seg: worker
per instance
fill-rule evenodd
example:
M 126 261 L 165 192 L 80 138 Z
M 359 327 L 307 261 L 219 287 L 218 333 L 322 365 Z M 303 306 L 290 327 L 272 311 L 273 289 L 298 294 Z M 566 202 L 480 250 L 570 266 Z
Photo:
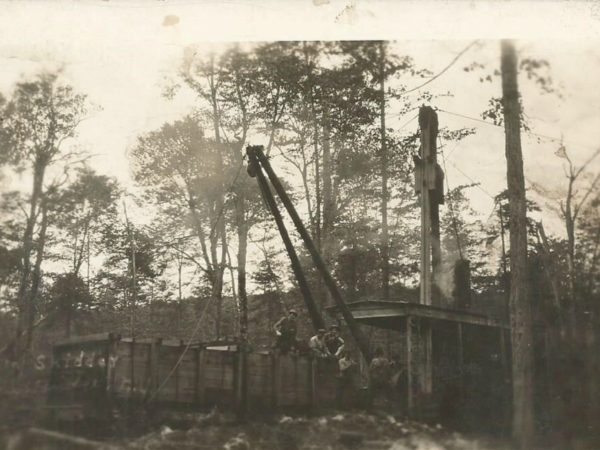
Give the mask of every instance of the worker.
M 335 325 L 329 326 L 329 332 L 325 336 L 325 343 L 328 350 L 331 355 L 339 359 L 342 351 L 344 350 L 344 340 L 340 337 L 339 332 L 339 326 Z
M 357 364 L 347 350 L 341 350 L 338 362 L 339 371 L 337 389 L 337 404 L 339 408 L 346 408 L 352 405 L 356 399 L 353 398 L 353 388 L 355 384 L 355 380 L 357 373 Z
M 316 334 L 309 340 L 309 347 L 313 356 L 317 358 L 329 358 L 332 356 L 329 351 L 325 343 L 326 329 L 319 329 Z
M 405 408 L 406 393 L 407 389 L 406 384 L 406 368 L 401 359 L 400 355 L 394 353 L 390 359 L 390 378 L 389 385 L 391 389 L 391 393 L 390 398 L 393 398 L 397 405 L 401 405 Z
M 295 350 L 298 348 L 297 339 L 297 325 L 296 320 L 298 315 L 297 310 L 291 309 L 286 316 L 283 316 L 280 320 L 276 322 L 273 328 L 277 338 L 275 345 L 275 348 L 282 354 L 286 354 L 290 352 L 290 350 Z
M 386 358 L 382 347 L 377 347 L 374 352 L 374 356 L 369 365 L 369 388 L 371 396 L 371 403 L 379 397 L 386 398 L 390 393 L 390 386 L 392 365 L 388 358 Z

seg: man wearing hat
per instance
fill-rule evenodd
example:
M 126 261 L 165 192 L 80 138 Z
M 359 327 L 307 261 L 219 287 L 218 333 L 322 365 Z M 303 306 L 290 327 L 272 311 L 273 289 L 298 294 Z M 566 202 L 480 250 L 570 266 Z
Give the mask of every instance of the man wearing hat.
M 324 329 L 319 329 L 316 335 L 312 337 L 309 341 L 309 347 L 314 357 L 319 358 L 327 358 L 332 356 L 329 352 L 325 342 L 326 330 Z
M 298 314 L 296 310 L 290 309 L 287 316 L 283 316 L 280 320 L 275 323 L 274 329 L 277 339 L 275 344 L 275 348 L 278 349 L 281 354 L 287 354 L 292 349 L 297 349 L 297 341 L 296 337 L 297 333 L 297 326 L 296 321 Z
M 340 331 L 339 326 L 335 325 L 331 325 L 329 328 L 329 332 L 325 335 L 325 344 L 327 348 L 329 353 L 339 359 L 341 353 L 344 349 L 344 340 L 340 337 L 339 332 Z

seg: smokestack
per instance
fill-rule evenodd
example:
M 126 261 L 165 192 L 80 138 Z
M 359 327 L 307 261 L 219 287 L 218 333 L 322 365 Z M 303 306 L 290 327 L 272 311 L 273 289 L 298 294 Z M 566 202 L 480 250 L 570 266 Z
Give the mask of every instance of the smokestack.
M 454 287 L 452 294 L 456 307 L 460 309 L 469 309 L 471 305 L 471 288 L 470 265 L 470 261 L 462 258 L 456 261 L 454 267 Z

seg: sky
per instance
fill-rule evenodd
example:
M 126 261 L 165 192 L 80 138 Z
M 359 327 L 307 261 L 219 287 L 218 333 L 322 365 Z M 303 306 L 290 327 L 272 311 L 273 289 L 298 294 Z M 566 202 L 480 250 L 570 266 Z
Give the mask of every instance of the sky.
M 561 137 L 576 164 L 584 162 L 600 143 L 600 93 L 596 85 L 600 75 L 600 8 L 588 2 L 427 2 L 299 0 L 287 2 L 263 1 L 195 1 L 96 1 L 0 2 L 0 93 L 8 94 L 14 83 L 46 69 L 62 69 L 63 80 L 87 95 L 93 107 L 87 120 L 80 125 L 77 143 L 94 155 L 90 163 L 99 172 L 115 176 L 126 186 L 133 186 L 127 155 L 137 136 L 185 115 L 196 103 L 192 96 L 179 96 L 171 102 L 161 95 L 166 84 L 174 78 L 186 47 L 193 44 L 207 51 L 222 49 L 227 42 L 287 39 L 394 39 L 393 48 L 400 54 L 412 55 L 417 65 L 438 74 L 474 39 L 481 40 L 427 88 L 438 95 L 451 90 L 453 97 L 438 97 L 432 105 L 450 113 L 439 112 L 440 125 L 454 128 L 473 126 L 478 132 L 457 146 L 448 146 L 447 175 L 450 187 L 475 181 L 482 183 L 469 194 L 476 209 L 486 218 L 493 210 L 491 197 L 505 187 L 504 130 L 476 121 L 492 96 L 501 95 L 499 78 L 485 84 L 478 81 L 479 74 L 490 73 L 499 66 L 499 37 L 515 37 L 521 57 L 544 58 L 550 62 L 553 79 L 562 86 L 563 100 L 551 95 L 543 95 L 527 80 L 520 80 L 524 104 L 534 132 L 546 137 L 522 136 L 527 181 L 558 191 L 565 183 L 561 168 L 565 161 L 553 155 Z M 411 117 L 396 117 L 392 101 L 388 113 L 388 125 L 416 129 L 416 120 L 405 124 Z M 486 64 L 486 69 L 475 74 L 462 71 L 473 60 Z M 549 216 L 545 218 L 554 232 L 561 233 L 559 221 Z M 25 181 L 14 176 L 5 183 L 19 184 Z M 600 170 L 600 158 L 591 167 Z

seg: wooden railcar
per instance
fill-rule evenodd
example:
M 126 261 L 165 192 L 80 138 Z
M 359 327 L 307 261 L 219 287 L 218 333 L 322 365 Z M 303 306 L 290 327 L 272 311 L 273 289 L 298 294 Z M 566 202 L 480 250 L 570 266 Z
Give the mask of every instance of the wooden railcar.
M 195 409 L 208 409 L 216 406 L 226 410 L 274 411 L 291 409 L 306 410 L 317 408 L 326 409 L 335 407 L 338 370 L 336 360 L 319 360 L 300 355 L 279 355 L 269 352 L 247 351 L 237 342 L 193 342 L 186 351 L 187 344 L 182 341 L 155 339 L 141 339 L 121 338 L 108 333 L 67 339 L 56 344 L 53 350 L 53 363 L 48 390 L 48 406 L 58 417 L 67 419 L 108 417 L 116 405 L 157 405 Z

